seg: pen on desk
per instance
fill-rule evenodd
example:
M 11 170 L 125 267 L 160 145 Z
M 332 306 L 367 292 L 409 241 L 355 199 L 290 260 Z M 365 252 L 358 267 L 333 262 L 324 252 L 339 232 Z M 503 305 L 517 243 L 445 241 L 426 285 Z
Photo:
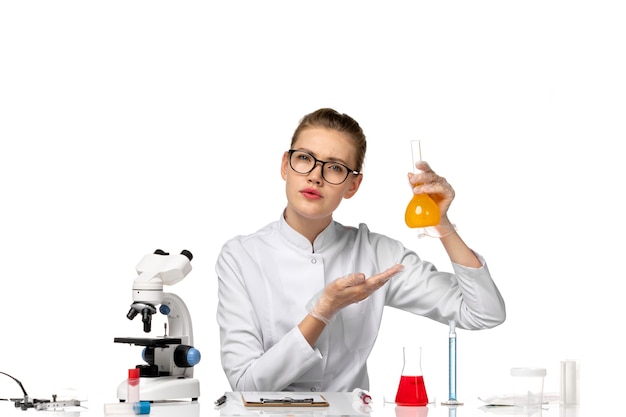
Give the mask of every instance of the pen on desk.
M 315 398 L 304 398 L 296 399 L 289 397 L 284 397 L 282 398 L 273 399 L 269 398 L 260 398 L 260 402 L 263 404 L 313 404 Z
M 214 403 L 216 406 L 220 406 L 222 405 L 226 402 L 227 398 L 227 396 L 225 395 L 223 395 L 214 402 Z

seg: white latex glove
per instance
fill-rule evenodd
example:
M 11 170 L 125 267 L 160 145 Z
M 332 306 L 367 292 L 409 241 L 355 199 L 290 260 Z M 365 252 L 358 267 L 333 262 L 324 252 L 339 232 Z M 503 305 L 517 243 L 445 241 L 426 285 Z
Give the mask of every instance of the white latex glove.
M 364 300 L 381 287 L 396 274 L 404 269 L 403 265 L 397 264 L 378 274 L 374 275 L 367 279 L 363 273 L 353 273 L 337 279 L 329 284 L 307 304 L 307 309 L 311 316 L 327 324 L 331 322 L 337 312 L 349 305 Z

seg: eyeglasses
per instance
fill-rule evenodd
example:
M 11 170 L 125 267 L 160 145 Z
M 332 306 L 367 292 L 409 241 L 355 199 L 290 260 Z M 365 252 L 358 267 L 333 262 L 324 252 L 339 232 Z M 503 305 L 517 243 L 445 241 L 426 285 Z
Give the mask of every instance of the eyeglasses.
M 314 170 L 318 163 L 322 163 L 322 178 L 330 184 L 338 185 L 344 182 L 350 174 L 358 175 L 360 172 L 352 169 L 341 163 L 333 161 L 323 161 L 316 158 L 307 152 L 292 149 L 288 151 L 289 153 L 289 159 L 290 167 L 296 172 L 300 174 L 308 174 Z

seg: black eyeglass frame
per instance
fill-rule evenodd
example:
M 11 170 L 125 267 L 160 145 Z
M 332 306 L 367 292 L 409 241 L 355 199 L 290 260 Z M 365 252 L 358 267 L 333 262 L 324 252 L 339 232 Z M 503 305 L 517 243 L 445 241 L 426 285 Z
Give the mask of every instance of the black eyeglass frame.
M 290 167 L 294 172 L 305 175 L 309 174 L 316 168 L 318 163 L 322 164 L 321 174 L 323 179 L 330 184 L 335 185 L 340 185 L 346 181 L 350 174 L 359 175 L 360 171 L 355 170 L 340 162 L 334 161 L 324 161 L 316 158 L 316 157 L 305 151 L 295 149 L 291 149 L 288 151 L 289 155 L 289 163 Z M 342 166 L 346 168 L 347 172 L 345 178 L 341 182 L 337 183 L 331 182 L 326 179 L 324 175 L 324 166 L 327 164 L 337 164 Z M 307 172 L 302 172 L 298 171 L 293 167 L 292 162 L 292 157 L 295 152 L 300 152 L 309 156 L 315 161 L 311 169 Z

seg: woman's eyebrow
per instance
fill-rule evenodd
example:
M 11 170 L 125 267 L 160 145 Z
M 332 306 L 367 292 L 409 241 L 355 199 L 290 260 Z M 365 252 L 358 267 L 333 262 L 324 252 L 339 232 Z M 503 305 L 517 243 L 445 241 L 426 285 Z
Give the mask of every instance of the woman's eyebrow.
M 316 158 L 321 159 L 325 161 L 332 162 L 339 162 L 347 166 L 348 166 L 348 163 L 344 160 L 340 158 L 332 157 L 323 159 L 319 157 L 316 153 L 306 148 L 298 148 L 295 150 L 302 151 L 308 153 Z

